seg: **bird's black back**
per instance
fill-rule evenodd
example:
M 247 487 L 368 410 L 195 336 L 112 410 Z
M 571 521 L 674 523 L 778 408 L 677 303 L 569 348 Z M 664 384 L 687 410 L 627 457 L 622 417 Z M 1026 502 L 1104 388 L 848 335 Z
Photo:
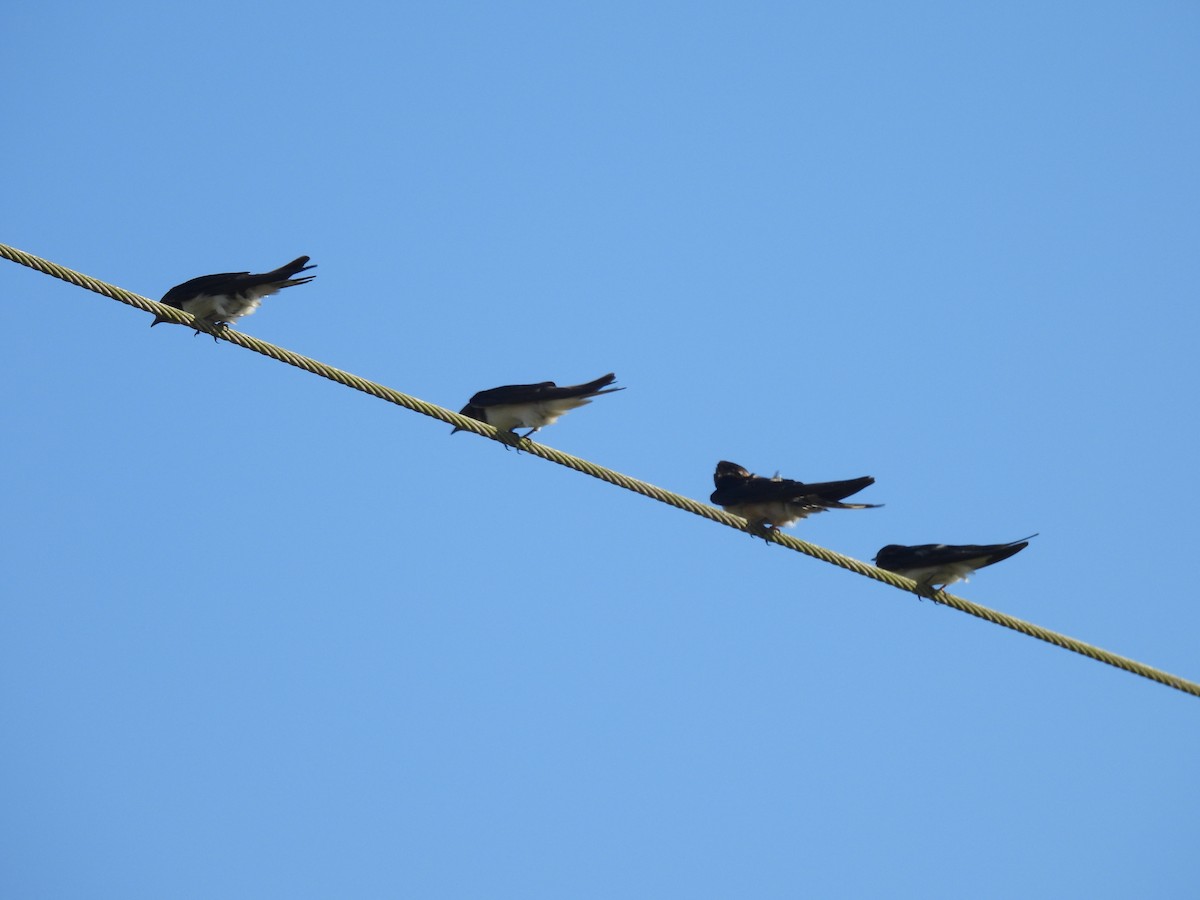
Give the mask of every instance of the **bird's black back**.
M 610 373 L 593 381 L 576 385 L 558 386 L 552 381 L 532 384 L 506 385 L 476 393 L 469 401 L 470 406 L 481 407 L 539 402 L 543 401 L 595 396 L 624 389 L 615 387 L 604 389 L 616 380 L 615 374 Z
M 279 287 L 294 286 L 312 281 L 316 275 L 292 280 L 292 276 L 315 267 L 307 264 L 310 257 L 302 256 L 270 272 L 254 274 L 247 272 L 221 273 L 199 276 L 173 287 L 165 293 L 160 302 L 180 309 L 184 301 L 201 296 L 226 295 L 235 296 L 248 289 L 278 282 L 289 282 Z
M 714 482 L 717 489 L 711 496 L 712 502 L 721 505 L 774 502 L 801 502 L 808 498 L 815 498 L 828 501 L 839 501 L 860 491 L 876 481 L 870 476 L 838 481 L 819 483 L 807 483 L 786 479 L 774 479 L 754 475 L 736 464 L 721 461 L 714 474 Z
M 933 544 L 907 546 L 903 545 L 888 545 L 881 549 L 875 557 L 877 567 L 891 570 L 912 569 L 979 561 L 978 567 L 988 566 L 1009 558 L 1030 545 L 1027 538 L 1012 543 L 989 545 L 955 545 Z

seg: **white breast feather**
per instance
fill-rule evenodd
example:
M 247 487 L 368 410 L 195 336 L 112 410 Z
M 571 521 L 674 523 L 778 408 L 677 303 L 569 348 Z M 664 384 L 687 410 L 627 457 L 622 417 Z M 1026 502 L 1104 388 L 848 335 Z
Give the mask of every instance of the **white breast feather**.
M 210 321 L 234 322 L 239 318 L 252 314 L 261 304 L 259 297 L 248 297 L 244 299 L 238 296 L 222 295 L 202 295 L 182 303 L 182 308 L 196 317 Z
M 487 407 L 487 422 L 500 430 L 510 430 L 521 427 L 538 428 L 553 424 L 564 414 L 571 410 L 590 403 L 590 399 L 569 398 L 565 399 L 522 404 L 506 404 Z
M 740 504 L 725 507 L 729 512 L 741 516 L 751 522 L 759 522 L 780 527 L 787 527 L 819 509 L 812 509 L 795 504 L 778 501 Z
M 904 570 L 898 573 L 910 578 L 917 582 L 929 585 L 948 585 L 960 581 L 966 582 L 977 569 L 965 563 L 954 563 L 938 566 L 931 566 Z

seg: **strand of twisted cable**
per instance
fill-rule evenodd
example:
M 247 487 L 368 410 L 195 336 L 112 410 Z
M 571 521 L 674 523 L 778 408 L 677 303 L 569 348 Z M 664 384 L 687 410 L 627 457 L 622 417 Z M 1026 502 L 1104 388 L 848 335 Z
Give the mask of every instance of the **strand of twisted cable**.
M 493 440 L 505 440 L 492 426 L 229 328 L 211 328 L 185 312 L 96 279 L 5 244 L 0 244 L 1 257 L 173 322 L 202 330 L 217 338 L 421 414 Z M 1068 636 L 942 591 L 931 598 L 937 603 L 1200 698 L 1199 684 Z M 743 518 L 589 461 L 523 438 L 518 444 L 519 450 L 740 531 L 756 534 Z M 776 544 L 899 589 L 922 596 L 913 580 L 775 530 L 766 537 Z

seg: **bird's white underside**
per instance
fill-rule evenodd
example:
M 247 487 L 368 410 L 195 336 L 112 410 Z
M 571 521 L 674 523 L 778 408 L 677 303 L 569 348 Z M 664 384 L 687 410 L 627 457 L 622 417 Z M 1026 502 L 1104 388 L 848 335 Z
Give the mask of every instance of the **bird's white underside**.
M 900 570 L 896 570 L 898 574 L 908 577 L 921 584 L 946 586 L 959 581 L 966 582 L 979 566 L 978 562 L 974 564 L 964 562 Z
M 738 504 L 723 507 L 729 512 L 742 517 L 753 523 L 772 525 L 778 527 L 787 527 L 811 514 L 823 511 L 822 507 L 775 501 L 770 502 Z
M 500 431 L 510 431 L 516 428 L 539 428 L 553 424 L 566 412 L 590 403 L 590 398 L 566 398 L 563 399 L 524 404 L 509 404 L 490 406 L 485 408 L 486 421 Z
M 185 311 L 199 318 L 215 322 L 222 321 L 231 323 L 256 311 L 260 307 L 262 298 L 275 293 L 280 289 L 277 285 L 262 285 L 247 289 L 238 295 L 203 295 L 184 301 L 181 305 Z

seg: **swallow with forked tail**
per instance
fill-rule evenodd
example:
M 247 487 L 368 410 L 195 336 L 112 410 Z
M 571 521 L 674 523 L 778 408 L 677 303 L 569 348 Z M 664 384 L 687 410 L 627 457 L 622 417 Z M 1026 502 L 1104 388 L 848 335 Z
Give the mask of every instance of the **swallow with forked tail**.
M 307 283 L 317 276 L 292 277 L 315 266 L 307 265 L 310 257 L 302 256 L 295 260 L 270 272 L 257 274 L 247 272 L 214 274 L 197 277 L 171 288 L 162 298 L 160 302 L 189 313 L 210 326 L 224 329 L 240 318 L 252 314 L 260 305 L 262 299 L 284 288 Z M 157 315 L 151 327 L 168 320 Z
M 751 529 L 757 532 L 772 531 L 788 526 L 805 517 L 829 509 L 855 509 L 878 508 L 878 504 L 853 504 L 840 501 L 874 483 L 875 479 L 869 476 L 841 481 L 821 483 L 807 483 L 775 477 L 771 478 L 756 476 L 737 464 L 721 460 L 717 465 L 714 475 L 715 490 L 710 500 L 729 512 L 747 519 Z
M 1035 534 L 1013 542 L 990 545 L 956 545 L 934 544 L 906 546 L 902 545 L 889 545 L 880 549 L 874 560 L 878 567 L 913 579 L 923 591 L 930 592 L 940 589 L 960 580 L 965 582 L 976 570 L 1006 560 L 1026 547 Z
M 491 425 L 501 432 L 516 435 L 516 428 L 523 427 L 532 429 L 521 437 L 527 438 L 543 427 L 554 423 L 567 412 L 591 402 L 592 397 L 625 389 L 611 386 L 616 380 L 615 374 L 610 373 L 590 382 L 569 386 L 558 386 L 553 382 L 503 386 L 475 393 L 460 414 Z M 463 429 L 455 428 L 452 433 Z

